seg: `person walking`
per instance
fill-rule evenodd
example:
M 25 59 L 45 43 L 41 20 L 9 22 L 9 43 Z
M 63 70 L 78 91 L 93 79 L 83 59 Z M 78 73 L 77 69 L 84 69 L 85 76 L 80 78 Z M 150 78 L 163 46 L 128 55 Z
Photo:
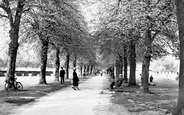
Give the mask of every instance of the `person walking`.
M 76 90 L 80 90 L 78 86 L 79 79 L 76 72 L 76 69 L 74 69 L 73 72 L 73 87 L 71 87 L 75 90 L 78 89 Z
M 150 83 L 154 82 L 153 81 L 153 76 L 151 74 L 150 79 Z
M 61 84 L 63 84 L 64 83 L 65 71 L 62 66 L 60 72 Z

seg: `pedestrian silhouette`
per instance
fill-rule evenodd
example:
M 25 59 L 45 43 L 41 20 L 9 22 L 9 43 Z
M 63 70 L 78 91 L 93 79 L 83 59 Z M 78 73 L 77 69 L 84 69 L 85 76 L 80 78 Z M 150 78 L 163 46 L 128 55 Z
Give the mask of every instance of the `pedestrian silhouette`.
M 61 84 L 63 84 L 64 83 L 65 71 L 62 66 L 60 72 L 60 79 L 61 77 L 60 81 L 61 79 Z
M 75 90 L 78 89 L 76 90 L 80 90 L 78 86 L 79 79 L 76 72 L 76 69 L 74 69 L 73 72 L 73 87 L 71 87 Z
M 153 81 L 153 76 L 151 74 L 150 79 L 150 83 L 154 82 Z

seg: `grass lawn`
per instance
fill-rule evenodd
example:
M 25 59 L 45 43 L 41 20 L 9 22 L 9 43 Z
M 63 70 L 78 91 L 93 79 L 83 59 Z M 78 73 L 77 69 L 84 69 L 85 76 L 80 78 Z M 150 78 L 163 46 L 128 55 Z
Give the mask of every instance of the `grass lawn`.
M 114 105 L 123 106 L 129 111 L 131 115 L 170 115 L 172 112 L 175 106 L 176 106 L 178 93 L 178 86 L 176 82 L 177 81 L 172 80 L 164 79 L 156 82 L 156 86 L 150 86 L 150 91 L 154 93 L 152 94 L 144 94 L 140 92 L 140 88 L 138 87 L 126 87 L 127 84 L 125 84 L 125 86 L 123 90 L 123 92 L 117 92 L 114 94 L 113 95 L 111 100 Z M 118 110 L 117 111 L 118 113 Z
M 55 82 L 49 83 L 45 85 L 39 85 L 27 87 L 22 91 L 9 91 L 1 90 L 0 93 L 0 115 L 6 115 L 11 114 L 11 109 L 17 109 L 15 108 L 23 105 L 26 104 L 33 102 L 37 99 L 46 95 L 49 93 L 59 90 L 70 85 L 72 83 L 69 81 L 65 81 L 65 83 L 64 85 L 59 82 Z
M 48 84 L 44 84 L 40 85 L 36 84 L 38 83 L 39 76 L 38 78 L 36 77 L 28 78 L 30 77 L 19 77 L 18 81 L 19 80 L 20 80 L 24 87 L 23 91 L 10 91 L 0 90 L 0 115 L 7 115 L 11 114 L 11 110 L 32 102 L 35 102 L 35 100 L 40 98 L 41 97 L 45 96 L 48 94 L 59 90 L 70 85 L 71 85 L 71 79 L 65 79 L 65 84 L 60 84 L 60 81 L 54 81 L 54 77 L 48 77 L 47 79 Z M 80 82 L 82 82 L 93 76 L 87 76 L 85 77 L 80 78 Z M 5 85 L 1 85 L 2 88 Z

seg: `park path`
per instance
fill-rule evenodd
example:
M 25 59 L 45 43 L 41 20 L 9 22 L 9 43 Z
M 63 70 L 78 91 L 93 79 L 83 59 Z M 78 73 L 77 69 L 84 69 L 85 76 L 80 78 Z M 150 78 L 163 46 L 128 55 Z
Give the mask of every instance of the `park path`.
M 105 90 L 109 85 L 108 78 L 104 75 L 103 77 L 99 76 L 96 76 L 89 79 L 81 83 L 79 86 L 81 90 L 74 90 L 70 87 L 65 88 L 57 92 L 53 93 L 41 98 L 34 103 L 26 106 L 21 107 L 17 110 L 13 110 L 14 115 L 75 115 L 116 115 L 110 111 L 109 110 L 110 101 L 110 97 L 112 93 Z

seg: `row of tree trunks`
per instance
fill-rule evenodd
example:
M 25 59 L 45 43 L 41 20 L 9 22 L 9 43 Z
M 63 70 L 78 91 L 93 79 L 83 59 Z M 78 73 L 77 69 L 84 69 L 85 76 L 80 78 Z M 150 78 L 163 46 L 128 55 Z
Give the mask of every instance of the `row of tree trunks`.
M 130 55 L 129 55 L 130 71 L 129 82 L 128 86 L 136 86 L 136 46 L 133 40 L 131 41 L 130 42 L 129 47 L 129 51 Z M 124 75 L 125 82 L 128 82 L 127 70 L 128 66 L 128 61 L 127 56 L 128 58 L 127 49 L 127 45 L 124 45 L 124 50 L 123 55 L 124 53 L 123 58 L 121 55 L 117 55 L 120 57 L 116 60 L 116 77 L 120 76 L 118 75 L 120 74 Z M 122 71 L 123 70 L 125 71 Z
M 119 77 L 120 74 L 122 74 L 122 68 L 123 70 L 122 66 L 122 62 L 118 59 L 116 61 L 115 67 L 116 65 L 116 77 Z M 119 58 L 120 58 L 120 57 L 119 56 Z
M 40 79 L 39 83 L 42 84 L 47 84 L 46 79 L 46 72 L 47 60 L 48 46 L 49 42 L 48 44 L 48 38 L 44 39 L 43 36 L 43 35 L 38 36 L 40 37 L 41 45 L 41 68 L 40 75 Z
M 55 66 L 55 81 L 59 81 L 59 75 L 60 61 L 60 57 L 59 56 L 60 52 L 59 48 L 56 48 L 56 53 Z
M 123 55 L 124 54 L 122 57 L 119 53 L 118 55 L 118 59 L 116 61 L 116 65 L 115 63 L 116 69 L 116 77 L 119 77 L 119 74 L 122 74 L 126 82 L 128 82 L 128 78 L 127 73 L 128 64 L 127 55 L 128 57 L 127 52 L 127 47 L 128 46 L 124 45 Z
M 128 86 L 136 86 L 136 46 L 133 40 L 131 40 L 129 46 L 129 51 L 130 55 L 129 55 L 130 71 L 129 82 Z M 127 70 L 128 66 L 128 61 L 127 56 L 128 58 L 127 49 L 127 45 L 124 45 L 124 50 L 123 55 L 124 53 L 123 58 L 121 55 L 117 55 L 120 57 L 116 60 L 116 77 L 120 76 L 118 75 L 120 74 L 124 74 L 125 83 L 126 82 L 128 82 Z M 122 71 L 123 70 L 125 71 Z
M 81 64 L 80 67 L 80 72 L 81 76 L 91 75 L 93 73 L 94 67 L 95 66 L 91 65 L 87 64 L 88 65 L 84 64 Z

